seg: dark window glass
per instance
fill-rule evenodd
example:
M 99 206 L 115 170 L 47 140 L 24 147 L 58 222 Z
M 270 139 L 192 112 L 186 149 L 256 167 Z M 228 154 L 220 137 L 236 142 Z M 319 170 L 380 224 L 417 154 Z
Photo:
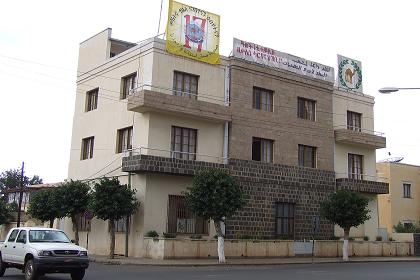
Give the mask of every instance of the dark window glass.
M 403 192 L 404 198 L 411 198 L 411 184 L 407 183 L 403 183 Z
M 25 230 L 21 230 L 16 240 L 16 242 L 21 243 L 26 243 L 26 237 L 27 235 Z
M 82 139 L 81 159 L 82 160 L 88 159 L 93 157 L 94 139 L 94 137 L 90 137 Z
M 197 129 L 186 128 L 182 127 L 172 126 L 172 131 L 171 150 L 173 158 L 183 159 L 196 160 L 197 136 Z
M 348 175 L 350 179 L 357 179 L 362 180 L 363 178 L 363 157 L 362 155 L 352 154 L 348 154 Z
M 18 229 L 14 229 L 16 230 L 13 230 L 8 239 L 8 242 L 14 242 L 18 234 L 19 230 Z
M 316 147 L 309 146 L 303 145 L 298 145 L 298 162 L 299 166 L 309 167 L 314 168 L 316 168 Z
M 135 88 L 135 83 L 137 74 L 135 73 L 133 73 L 129 75 L 122 78 L 121 81 L 121 92 L 120 99 L 125 99 L 131 93 L 129 92 Z
M 114 222 L 115 224 L 115 232 L 119 232 L 121 233 L 126 232 L 127 229 L 127 217 L 124 217 Z M 130 221 L 130 219 L 128 219 L 129 223 Z
M 362 114 L 350 111 L 347 111 L 347 129 L 361 132 L 361 118 Z
M 86 94 L 86 101 L 85 110 L 86 112 L 91 111 L 95 109 L 97 109 L 98 93 L 99 89 L 97 87 L 96 89 L 89 91 Z
M 274 141 L 273 140 L 254 137 L 252 139 L 252 160 L 270 163 L 274 162 L 273 161 L 273 145 Z
M 133 127 L 131 126 L 117 131 L 117 153 L 121 153 L 127 150 L 133 149 L 132 148 L 132 141 Z
M 173 195 L 169 195 L 168 208 L 168 224 L 167 233 L 193 234 L 208 234 L 209 222 L 203 218 L 195 216 L 185 205 L 185 200 L 184 196 Z
M 199 76 L 191 74 L 175 71 L 174 70 L 173 89 L 173 94 L 179 96 L 185 96 L 191 98 L 197 99 L 198 89 L 198 82 Z
M 273 91 L 260 88 L 254 86 L 253 91 L 253 108 L 270 112 L 274 111 L 273 110 Z
M 79 214 L 77 218 L 78 221 L 79 231 L 90 231 L 90 223 L 91 221 L 85 218 L 84 214 Z
M 316 105 L 316 101 L 298 97 L 298 117 L 304 119 L 315 121 L 315 115 Z
M 276 235 L 278 236 L 285 237 L 293 239 L 294 237 L 294 222 L 295 208 L 295 204 L 293 203 L 287 203 L 280 202 L 276 203 Z

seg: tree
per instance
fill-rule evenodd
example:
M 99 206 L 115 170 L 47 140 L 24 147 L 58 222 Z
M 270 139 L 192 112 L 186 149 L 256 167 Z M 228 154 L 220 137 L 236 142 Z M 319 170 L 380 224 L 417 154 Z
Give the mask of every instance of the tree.
M 0 174 L 0 192 L 4 192 L 6 190 L 10 189 L 17 188 L 20 186 L 21 174 L 21 169 L 11 169 L 6 171 L 5 171 Z M 37 175 L 35 175 L 31 178 L 28 177 L 24 175 L 23 180 L 23 187 L 25 187 L 29 185 L 42 184 L 43 180 Z
M 139 203 L 135 196 L 135 191 L 130 189 L 127 185 L 121 185 L 117 178 L 107 179 L 109 178 L 104 178 L 94 184 L 94 188 L 92 193 L 89 207 L 90 209 L 96 217 L 105 221 L 109 220 L 110 240 L 110 247 L 109 258 L 114 258 L 115 244 L 115 221 L 133 214 L 137 210 Z
M 58 190 L 54 188 L 50 189 L 41 190 L 32 194 L 31 197 L 29 206 L 28 210 L 28 214 L 32 217 L 40 220 L 43 222 L 49 221 L 50 228 L 52 228 L 55 219 L 61 217 L 60 212 L 60 208 L 59 204 L 61 201 L 57 198 Z
M 6 204 L 6 202 L 5 201 L 0 199 L 0 225 L 3 225 L 9 223 L 9 222 L 12 217 L 11 216 L 11 210 L 12 212 L 10 205 Z
M 330 194 L 321 204 L 321 215 L 332 223 L 341 227 L 344 231 L 343 260 L 348 262 L 348 243 L 350 228 L 352 227 L 356 227 L 362 224 L 366 221 L 370 219 L 368 205 L 369 199 L 357 193 L 344 190 L 339 190 Z
M 221 263 L 225 262 L 224 249 L 224 234 L 222 230 L 222 226 L 226 218 L 231 217 L 235 212 L 241 208 L 244 202 L 242 190 L 234 178 L 225 171 L 217 169 L 211 169 L 198 173 L 193 179 L 192 186 L 187 187 L 187 192 L 184 193 L 187 207 L 198 216 L 208 219 L 212 219 L 214 223 L 215 228 L 218 238 L 218 250 L 219 262 Z
M 89 202 L 89 194 L 90 188 L 88 184 L 81 181 L 68 180 L 61 184 L 57 189 L 57 198 L 60 202 L 59 211 L 59 217 L 67 217 L 71 219 L 72 223 L 75 233 L 75 238 L 76 244 L 79 244 L 79 222 L 78 217 L 84 214 L 88 208 Z

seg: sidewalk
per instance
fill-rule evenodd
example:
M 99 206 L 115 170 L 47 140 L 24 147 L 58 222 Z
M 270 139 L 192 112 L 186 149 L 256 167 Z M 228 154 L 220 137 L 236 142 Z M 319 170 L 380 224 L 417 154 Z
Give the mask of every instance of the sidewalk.
M 105 256 L 91 255 L 89 261 L 94 262 L 108 264 L 133 265 L 156 266 L 216 266 L 220 265 L 215 258 L 207 259 L 171 259 L 161 260 L 142 258 L 127 258 L 116 256 L 116 258 L 111 260 Z M 225 265 L 233 266 L 248 265 L 273 265 L 296 264 L 308 264 L 312 263 L 312 257 L 292 257 L 290 258 L 228 258 Z M 352 257 L 348 262 L 420 262 L 420 257 Z M 313 263 L 343 263 L 342 258 L 314 258 Z

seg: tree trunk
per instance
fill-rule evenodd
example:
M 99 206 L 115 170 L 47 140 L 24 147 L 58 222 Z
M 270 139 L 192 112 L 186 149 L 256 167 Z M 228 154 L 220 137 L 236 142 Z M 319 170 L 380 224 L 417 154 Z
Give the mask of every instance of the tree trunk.
M 49 222 L 49 227 L 52 228 L 53 228 L 54 220 L 55 219 L 51 219 Z
M 79 244 L 79 231 L 78 218 L 77 220 L 76 215 L 72 215 L 71 218 L 73 225 L 73 227 L 75 231 L 75 242 L 78 246 Z
M 115 225 L 114 220 L 110 219 L 109 221 L 110 235 L 110 247 L 109 258 L 112 259 L 114 258 L 115 244 Z
M 223 221 L 220 220 L 216 221 L 215 219 L 214 224 L 215 228 L 218 238 L 218 251 L 219 263 L 224 263 L 226 262 L 225 258 L 224 249 L 224 238 L 222 230 L 222 225 Z
M 343 261 L 347 261 L 349 260 L 348 255 L 348 244 L 350 228 L 345 228 L 344 231 L 344 235 L 343 252 Z

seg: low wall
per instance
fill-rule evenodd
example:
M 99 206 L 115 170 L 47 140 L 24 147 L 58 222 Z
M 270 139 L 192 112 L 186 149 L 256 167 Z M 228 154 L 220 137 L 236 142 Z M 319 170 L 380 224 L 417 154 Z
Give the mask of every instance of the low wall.
M 413 242 L 413 233 L 392 233 L 391 236 L 395 241 L 409 242 Z
M 144 257 L 155 259 L 197 258 L 217 258 L 217 240 L 199 240 L 177 239 L 151 238 L 144 238 Z M 256 241 L 248 240 L 225 240 L 225 256 L 229 258 L 251 257 L 295 257 L 294 241 L 272 240 L 260 240 Z M 349 241 L 349 256 L 363 257 L 372 256 L 414 256 L 414 250 L 413 242 L 389 242 Z M 343 241 L 315 241 L 314 254 L 317 257 L 341 257 Z

